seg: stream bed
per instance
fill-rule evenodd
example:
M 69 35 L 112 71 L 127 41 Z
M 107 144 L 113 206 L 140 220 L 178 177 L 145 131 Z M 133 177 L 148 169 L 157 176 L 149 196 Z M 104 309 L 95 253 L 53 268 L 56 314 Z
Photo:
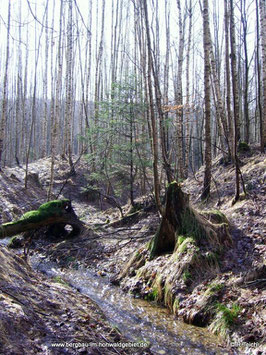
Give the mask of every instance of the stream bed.
M 159 307 L 149 302 L 139 299 L 134 298 L 130 295 L 123 292 L 119 287 L 111 285 L 108 278 L 99 276 L 94 271 L 81 267 L 77 270 L 73 269 L 68 269 L 60 270 L 56 263 L 48 261 L 35 254 L 31 259 L 31 265 L 35 270 L 46 274 L 50 277 L 59 276 L 70 285 L 93 300 L 101 309 L 112 326 L 117 327 L 122 334 L 124 336 L 132 341 L 142 342 L 147 342 L 151 344 L 151 351 L 155 354 L 189 354 L 193 355 L 200 354 L 230 354 L 221 343 L 221 340 L 206 329 L 188 325 L 178 320 L 165 308 Z

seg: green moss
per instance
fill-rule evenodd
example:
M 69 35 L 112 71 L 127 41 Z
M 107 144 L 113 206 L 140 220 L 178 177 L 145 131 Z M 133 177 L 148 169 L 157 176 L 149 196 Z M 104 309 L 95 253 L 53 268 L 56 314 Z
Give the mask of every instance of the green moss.
M 173 287 L 170 280 L 166 280 L 164 288 L 164 303 L 167 308 L 172 309 L 174 300 L 173 299 Z
M 155 287 L 153 287 L 151 292 L 147 294 L 144 298 L 145 300 L 150 301 L 157 301 L 159 293 L 157 288 Z
M 207 289 L 205 293 L 206 295 L 210 295 L 218 293 L 224 289 L 224 284 L 212 283 L 207 286 Z
M 201 214 L 214 223 L 221 224 L 227 224 L 229 223 L 227 217 L 220 211 L 215 209 L 211 209 L 213 210 L 203 211 L 202 210 Z
M 27 223 L 37 223 L 51 216 L 58 215 L 60 216 L 64 207 L 64 206 L 70 201 L 66 199 L 64 200 L 56 200 L 48 202 L 40 206 L 38 210 L 33 210 L 25 213 L 19 220 L 7 223 L 2 225 L 4 228 L 4 226 Z
M 12 239 L 11 237 L 7 245 L 8 248 L 18 248 L 22 247 L 23 238 L 22 240 L 22 238 L 17 236 L 13 236 Z
M 179 299 L 180 298 L 176 297 L 173 304 L 173 309 L 174 315 L 179 309 L 179 303 L 180 305 Z
M 191 281 L 192 280 L 192 276 L 190 272 L 187 270 L 185 270 L 182 275 L 182 278 L 185 283 L 187 283 Z
M 138 250 L 135 254 L 135 259 L 138 260 L 139 259 L 141 255 L 139 251 Z
M 179 232 L 180 234 L 185 235 L 193 236 L 196 240 L 200 240 L 206 236 L 204 231 L 202 227 L 199 224 L 195 217 L 195 216 L 191 210 L 187 209 L 186 209 L 182 216 L 182 224 L 181 229 Z
M 220 303 L 217 304 L 217 308 L 221 313 L 222 311 L 222 315 L 225 322 L 228 326 L 232 326 L 235 322 L 241 310 L 240 306 L 236 304 L 232 304 L 232 306 L 233 307 L 229 308 L 224 305 Z
M 64 281 L 59 275 L 54 277 L 53 278 L 52 280 L 57 283 L 59 283 L 66 286 L 70 286 L 69 285 L 66 281 Z
M 159 239 L 160 231 L 160 227 L 159 227 L 156 232 L 154 236 L 149 243 L 148 248 L 149 251 L 150 249 L 151 259 L 154 252 L 157 248 L 157 246 Z
M 193 244 L 194 245 L 195 243 L 195 241 L 192 237 L 188 237 L 183 240 L 183 241 L 179 246 L 176 251 L 179 254 L 185 253 L 189 248 L 189 244 Z
M 184 241 L 187 237 L 188 236 L 179 235 L 177 238 L 177 246 L 179 247 Z
M 240 306 L 234 304 L 233 303 L 231 308 L 226 307 L 224 304 L 218 303 L 216 305 L 217 314 L 216 317 L 214 321 L 211 325 L 210 328 L 213 332 L 217 334 L 221 334 L 223 337 L 227 337 L 229 333 L 230 328 L 235 324 L 238 316 L 241 310 Z

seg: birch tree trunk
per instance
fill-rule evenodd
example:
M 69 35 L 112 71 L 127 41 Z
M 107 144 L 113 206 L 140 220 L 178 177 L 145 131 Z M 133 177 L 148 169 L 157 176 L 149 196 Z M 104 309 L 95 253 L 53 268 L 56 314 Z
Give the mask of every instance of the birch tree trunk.
M 184 178 L 188 178 L 189 158 L 189 152 L 190 130 L 190 122 L 189 124 L 190 116 L 190 106 L 189 108 L 190 102 L 190 54 L 191 48 L 192 26 L 192 4 L 191 0 L 189 1 L 188 14 L 189 18 L 188 33 L 187 58 L 186 56 L 186 101 L 184 113 L 185 117 L 185 150 Z
M 183 27 L 184 25 L 182 19 L 182 14 L 180 0 L 177 0 L 178 13 L 179 33 L 179 38 L 178 61 L 178 69 L 176 81 L 176 94 L 175 92 L 176 100 L 176 105 L 179 107 L 176 111 L 176 124 L 177 146 L 178 170 L 178 178 L 183 179 L 185 175 L 184 174 L 183 150 L 183 100 L 182 93 L 183 95 L 182 84 L 182 76 L 184 57 L 183 59 L 184 47 L 184 32 Z
M 229 144 L 231 155 L 229 156 L 229 160 L 232 155 L 234 151 L 234 137 L 232 120 L 231 103 L 231 90 L 230 71 L 229 50 L 229 30 L 228 32 L 229 26 L 228 5 L 228 0 L 224 0 L 224 11 L 225 43 L 225 61 L 226 93 L 226 104 L 227 118 L 228 132 Z
M 43 31 L 43 27 L 42 26 L 37 45 L 37 41 L 36 28 L 35 31 L 35 54 L 34 79 L 33 88 L 32 101 L 31 116 L 31 120 L 29 136 L 28 146 L 26 146 L 27 151 L 26 152 L 25 173 L 25 177 L 24 181 L 25 189 L 27 189 L 28 179 L 28 174 L 30 158 L 31 149 L 34 148 L 34 144 L 32 148 L 32 142 L 34 138 L 34 133 L 36 122 L 36 118 L 37 114 L 36 109 L 36 103 L 37 81 L 37 71 L 39 60 L 41 41 L 41 39 Z
M 243 0 L 243 2 L 241 2 L 241 21 L 243 30 L 243 34 L 244 56 L 244 76 L 243 81 L 244 79 L 243 97 L 244 125 L 244 141 L 249 144 L 250 137 L 250 133 L 249 104 L 248 100 L 249 84 L 249 67 L 248 58 L 247 37 L 248 27 L 247 23 L 246 4 L 246 0 Z
M 201 200 L 206 200 L 210 196 L 211 174 L 211 164 L 212 160 L 211 145 L 211 101 L 210 97 L 211 93 L 210 70 L 211 72 L 210 63 L 210 55 L 209 51 L 211 39 L 210 40 L 209 21 L 209 9 L 208 0 L 203 0 L 203 36 L 204 58 L 204 88 L 205 120 L 205 164 L 204 181 L 203 190 L 201 196 Z
M 239 103 L 239 94 L 238 75 L 237 71 L 236 54 L 236 44 L 235 31 L 234 10 L 234 5 L 233 0 L 230 0 L 230 34 L 231 56 L 231 70 L 232 78 L 233 100 L 234 113 L 235 133 L 235 140 L 236 140 L 235 144 L 237 144 L 240 139 L 240 124 Z
M 49 38 L 48 23 L 48 19 L 49 7 L 48 9 L 49 0 L 47 0 L 46 6 L 45 33 L 45 52 L 44 73 L 43 83 L 44 99 L 44 108 L 43 112 L 42 133 L 42 142 L 41 157 L 45 157 L 47 152 L 47 132 L 48 110 L 48 64 Z
M 95 78 L 94 99 L 94 117 L 95 123 L 94 121 L 95 132 L 93 136 L 93 155 L 94 153 L 93 161 L 92 166 L 93 164 L 93 170 L 96 170 L 97 154 L 98 135 L 99 115 L 100 88 L 101 78 L 101 77 L 103 53 L 104 35 L 104 28 L 105 6 L 105 0 L 103 0 L 102 6 L 101 27 L 101 33 L 100 37 L 99 48 L 97 49 L 96 60 Z M 98 18 L 98 9 L 97 10 L 97 20 Z M 98 3 L 97 6 L 98 7 Z
M 55 104 L 55 111 L 51 121 L 51 159 L 50 176 L 50 180 L 47 197 L 48 202 L 51 199 L 54 180 L 55 157 L 56 153 L 56 143 L 58 132 L 58 125 L 60 114 L 60 99 L 62 87 L 62 68 L 63 64 L 62 47 L 62 32 L 63 10 L 63 1 L 60 5 L 59 26 L 59 36 L 58 40 L 57 59 L 57 66 L 58 64 L 57 70 L 56 81 Z
M 236 47 L 235 32 L 234 11 L 234 7 L 233 0 L 230 0 L 230 33 L 231 55 L 231 67 L 232 81 L 233 95 L 234 129 L 234 152 L 235 174 L 235 195 L 233 203 L 238 202 L 240 195 L 240 184 L 239 167 L 239 163 L 237 155 L 237 144 L 240 138 L 240 130 L 239 107 L 239 92 L 238 79 L 236 67 Z
M 19 150 L 21 136 L 20 132 L 22 129 L 23 124 L 21 115 L 22 93 L 22 57 L 21 44 L 22 40 L 21 29 L 22 26 L 19 26 L 19 36 L 18 51 L 18 55 L 17 82 L 16 103 L 16 115 L 15 126 L 16 124 L 15 131 L 15 159 L 18 166 L 20 166 L 20 148 Z M 21 1 L 19 4 L 19 23 L 21 23 Z
M 73 0 L 68 0 L 68 13 L 67 36 L 67 41 L 66 64 L 66 106 L 65 110 L 66 130 L 66 140 L 65 146 L 68 158 L 71 173 L 75 175 L 75 170 L 72 158 L 72 126 L 73 104 L 73 27 L 72 29 L 73 21 Z

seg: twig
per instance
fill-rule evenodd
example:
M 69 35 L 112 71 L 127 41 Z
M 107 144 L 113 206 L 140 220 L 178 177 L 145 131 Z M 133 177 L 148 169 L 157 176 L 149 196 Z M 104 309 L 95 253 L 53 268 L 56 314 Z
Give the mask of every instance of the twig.
M 121 231 L 128 230 L 141 230 L 141 228 L 123 228 L 116 230 L 112 232 L 108 233 L 101 234 L 101 236 L 110 235 L 114 234 Z

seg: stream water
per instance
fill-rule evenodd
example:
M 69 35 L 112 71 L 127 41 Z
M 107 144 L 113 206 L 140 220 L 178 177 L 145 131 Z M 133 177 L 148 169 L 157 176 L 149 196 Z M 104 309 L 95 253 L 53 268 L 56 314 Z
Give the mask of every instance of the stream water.
M 35 254 L 31 259 L 31 263 L 34 269 L 46 273 L 49 277 L 59 276 L 73 287 L 77 289 L 82 293 L 90 297 L 101 309 L 111 324 L 119 329 L 123 335 L 133 341 L 143 341 L 151 343 L 151 349 L 154 354 L 189 354 L 193 355 L 200 354 L 229 354 L 224 347 L 221 347 L 219 338 L 213 335 L 206 329 L 191 326 L 179 321 L 164 308 L 152 304 L 146 301 L 134 298 L 123 292 L 120 288 L 110 284 L 108 278 L 99 276 L 93 271 L 83 268 L 76 270 L 70 269 L 61 271 L 56 264 L 42 259 Z

